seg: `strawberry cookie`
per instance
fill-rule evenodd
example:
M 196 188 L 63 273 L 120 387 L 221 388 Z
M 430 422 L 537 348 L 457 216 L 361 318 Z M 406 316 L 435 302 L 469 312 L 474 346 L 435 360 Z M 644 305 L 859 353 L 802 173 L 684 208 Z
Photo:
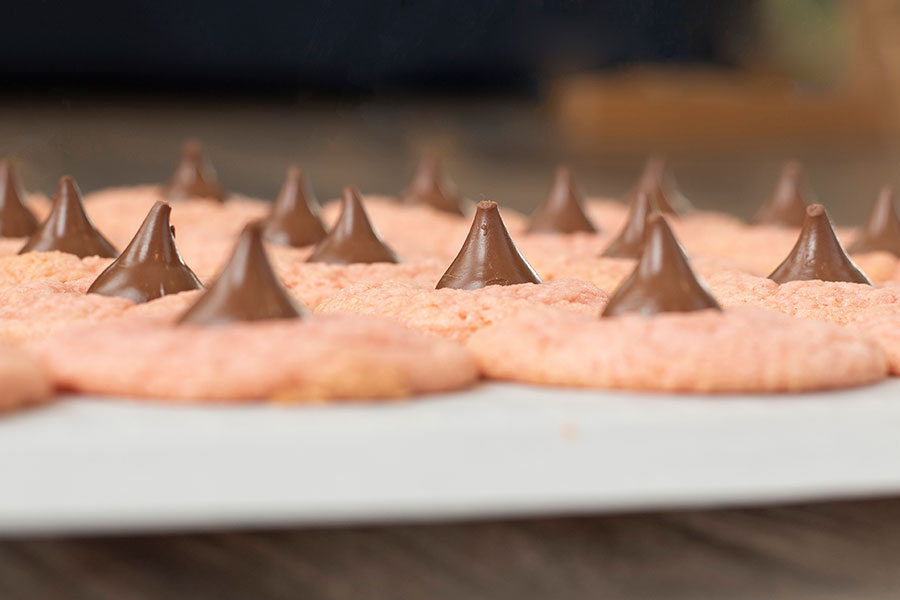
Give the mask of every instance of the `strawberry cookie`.
M 794 316 L 844 324 L 886 313 L 896 312 L 900 307 L 900 286 L 873 287 L 866 276 L 846 254 L 831 226 L 824 208 L 814 203 L 805 209 L 806 218 L 795 246 L 779 267 L 766 279 L 736 272 L 720 272 L 710 276 L 710 285 L 722 303 L 727 306 L 752 305 L 768 308 Z
M 86 208 L 92 219 L 113 243 L 121 247 L 127 244 L 149 210 L 157 201 L 170 201 L 176 205 L 171 221 L 179 233 L 182 252 L 202 274 L 217 270 L 227 257 L 234 240 L 246 223 L 265 217 L 270 209 L 269 203 L 227 193 L 217 181 L 214 170 L 204 154 L 201 145 L 195 141 L 188 141 L 184 145 L 180 162 L 170 180 L 165 185 L 143 185 L 105 189 L 89 194 L 85 199 Z M 206 258 L 210 255 L 209 246 L 214 246 L 215 258 Z
M 470 231 L 457 257 L 439 280 L 436 287 L 423 283 L 404 283 L 358 284 L 339 292 L 316 308 L 319 313 L 348 313 L 374 315 L 391 318 L 417 330 L 457 340 L 463 340 L 482 327 L 504 319 L 536 305 L 596 314 L 606 301 L 606 294 L 589 283 L 572 280 L 544 283 L 518 251 L 503 223 L 496 203 L 484 201 L 478 204 Z
M 402 282 L 432 282 L 439 277 L 442 271 L 441 263 L 435 260 L 416 260 L 403 263 L 374 228 L 369 220 L 358 191 L 351 187 L 346 187 L 342 196 L 342 212 L 338 221 L 324 239 L 319 242 L 304 261 L 278 255 L 273 256 L 273 263 L 277 272 L 287 287 L 309 307 L 314 309 L 323 301 L 345 288 L 357 283 L 379 284 L 387 281 Z
M 27 282 L 0 288 L 0 338 L 9 343 L 19 343 L 43 338 L 53 332 L 106 319 L 136 315 L 145 318 L 152 314 L 156 319 L 171 320 L 184 308 L 182 301 L 161 300 L 162 296 L 177 295 L 189 296 L 189 292 L 202 289 L 202 284 L 182 259 L 175 244 L 168 218 L 171 208 L 165 202 L 158 202 L 148 215 L 134 238 L 122 254 L 96 277 L 62 280 L 58 278 L 32 279 Z M 46 253 L 60 257 L 71 257 L 75 266 L 82 265 L 73 255 L 59 253 Z M 135 303 L 153 303 L 153 309 L 136 310 Z
M 463 215 L 471 210 L 470 204 L 459 196 L 442 172 L 439 159 L 433 155 L 426 155 L 421 160 L 409 186 L 397 197 L 369 195 L 364 200 L 366 212 L 377 230 L 382 233 L 387 242 L 406 260 L 433 259 L 448 261 L 454 256 L 458 239 L 464 235 L 469 223 Z M 340 211 L 340 202 L 329 202 L 322 210 L 323 218 L 326 223 L 335 222 Z
M 525 313 L 477 331 L 467 342 L 488 377 L 548 385 L 682 392 L 788 392 L 851 386 L 875 382 L 886 377 L 886 358 L 877 343 L 862 334 L 831 324 L 795 319 L 770 311 L 743 308 L 724 310 L 693 273 L 682 250 L 662 215 L 652 217 L 643 255 L 631 276 L 619 287 L 600 316 L 548 310 Z
M 181 401 L 233 402 L 259 400 L 290 401 L 317 401 L 356 398 L 382 399 L 450 390 L 471 385 L 477 378 L 477 369 L 468 352 L 453 343 L 424 336 L 385 320 L 348 316 L 311 316 L 283 287 L 269 264 L 263 244 L 263 225 L 255 223 L 246 226 L 228 262 L 217 279 L 180 318 L 176 325 L 138 319 L 116 319 L 84 328 L 65 331 L 32 347 L 58 388 L 91 393 Z
M 35 361 L 17 349 L 0 346 L 0 413 L 22 408 L 44 402 L 50 399 L 52 392 L 52 387 L 48 378 Z

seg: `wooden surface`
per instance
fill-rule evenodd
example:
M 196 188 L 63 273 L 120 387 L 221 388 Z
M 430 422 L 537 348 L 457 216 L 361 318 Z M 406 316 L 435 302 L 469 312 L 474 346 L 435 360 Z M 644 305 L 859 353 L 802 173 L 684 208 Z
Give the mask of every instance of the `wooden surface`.
M 7 599 L 75 598 L 117 600 L 161 598 L 225 599 L 250 598 L 479 600 L 483 599 L 565 598 L 676 599 L 867 600 L 900 598 L 900 500 L 877 500 L 745 510 L 697 511 L 585 518 L 568 518 L 482 523 L 389 526 L 93 539 L 0 541 L 0 597 Z

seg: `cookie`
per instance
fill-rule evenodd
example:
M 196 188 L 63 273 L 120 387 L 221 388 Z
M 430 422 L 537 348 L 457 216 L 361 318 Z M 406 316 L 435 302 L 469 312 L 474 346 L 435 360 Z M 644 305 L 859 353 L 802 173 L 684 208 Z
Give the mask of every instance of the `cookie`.
M 91 282 L 82 280 L 73 282 L 40 281 L 0 288 L 0 342 L 13 345 L 39 340 L 59 331 L 115 318 L 133 317 L 161 322 L 174 321 L 198 295 L 199 291 L 174 294 L 136 305 L 126 298 L 106 296 L 98 294 L 85 294 L 84 290 Z
M 357 284 L 344 289 L 318 305 L 316 311 L 320 313 L 347 313 L 380 316 L 396 321 L 416 330 L 459 341 L 463 341 L 481 328 L 504 320 L 538 305 L 568 311 L 596 315 L 602 310 L 608 298 L 607 294 L 588 283 L 576 280 L 561 280 L 542 284 L 494 285 L 474 290 L 434 289 L 432 285 L 411 283 Z
M 18 349 L 0 346 L 0 413 L 17 409 L 44 402 L 50 399 L 52 392 L 52 387 L 49 379 L 36 361 Z
M 489 378 L 545 385 L 676 392 L 722 393 L 793 392 L 847 387 L 877 382 L 887 374 L 886 355 L 875 341 L 856 331 L 821 322 L 796 319 L 774 312 L 756 309 L 736 308 L 723 311 L 709 310 L 685 313 L 663 313 L 648 317 L 632 314 L 608 318 L 547 310 L 521 314 L 479 330 L 466 341 L 484 373 Z
M 112 259 L 93 256 L 84 258 L 80 258 L 72 254 L 54 251 L 29 253 L 18 255 L 0 256 L 0 288 L 28 283 L 44 281 L 65 283 L 86 280 L 87 285 L 112 263 Z
M 334 296 L 343 290 L 357 284 L 376 285 L 389 282 L 400 283 L 418 283 L 431 286 L 439 279 L 444 270 L 443 264 L 435 260 L 398 263 L 361 263 L 345 265 L 335 265 L 323 263 L 311 263 L 280 259 L 277 254 L 271 258 L 277 273 L 287 288 L 298 298 L 311 309 L 315 309 L 324 301 Z
M 874 315 L 900 311 L 900 287 L 895 286 L 875 287 L 863 284 L 843 282 L 827 282 L 816 280 L 796 281 L 780 284 L 768 279 L 737 272 L 721 272 L 708 274 L 707 281 L 714 294 L 723 306 L 735 306 L 750 305 L 777 311 L 800 318 L 821 320 L 841 324 L 851 323 Z
M 161 326 L 136 320 L 108 322 L 85 329 L 66 331 L 33 347 L 57 388 L 87 393 L 178 401 L 234 402 L 260 400 L 299 402 L 351 399 L 387 399 L 459 389 L 473 384 L 479 375 L 473 359 L 462 347 L 447 341 L 424 336 L 384 320 L 347 316 L 315 316 L 302 319 L 232 323 L 222 327 Z
M 400 204 L 397 199 L 385 196 L 366 195 L 363 199 L 365 210 L 374 227 L 381 235 L 389 246 L 404 260 L 425 260 L 434 259 L 447 262 L 452 259 L 459 247 L 459 240 L 464 237 L 470 222 L 467 218 L 442 211 L 423 204 Z M 327 203 L 323 206 L 321 214 L 323 220 L 329 228 L 335 223 L 341 210 L 340 202 L 336 200 Z

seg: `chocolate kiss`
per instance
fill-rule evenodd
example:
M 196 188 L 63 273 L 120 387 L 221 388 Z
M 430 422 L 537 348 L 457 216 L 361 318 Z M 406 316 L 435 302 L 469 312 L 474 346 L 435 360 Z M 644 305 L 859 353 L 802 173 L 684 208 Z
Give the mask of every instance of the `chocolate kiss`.
M 847 255 L 836 236 L 824 208 L 821 204 L 813 204 L 806 208 L 806 216 L 798 240 L 788 256 L 782 263 L 768 278 L 780 283 L 798 280 L 817 280 L 871 284 L 867 277 L 861 272 Z
M 633 198 L 639 191 L 645 191 L 653 198 L 660 212 L 675 215 L 690 212 L 692 208 L 688 200 L 678 191 L 667 172 L 667 161 L 663 156 L 654 155 L 649 158 L 645 166 L 636 188 L 629 196 Z
M 600 256 L 614 258 L 640 258 L 643 252 L 645 236 L 647 229 L 647 221 L 650 215 L 659 210 L 655 197 L 646 190 L 638 190 L 631 201 L 628 217 L 620 232 L 617 236 L 604 251 Z
M 296 167 L 288 168 L 285 180 L 265 225 L 264 236 L 267 241 L 278 244 L 299 247 L 317 243 L 326 236 L 326 231 L 318 215 L 318 207 L 314 197 L 301 170 Z
M 582 201 L 574 183 L 572 173 L 569 168 L 562 166 L 557 168 L 553 185 L 547 197 L 532 215 L 528 228 L 529 232 L 567 233 L 582 232 L 593 233 L 597 231 L 585 213 L 582 207 Z
M 778 225 L 790 227 L 801 227 L 806 219 L 806 211 L 807 205 L 801 183 L 801 168 L 799 163 L 791 161 L 784 164 L 778 181 L 772 195 L 755 216 L 753 220 L 754 224 Z
M 20 190 L 12 161 L 3 159 L 0 163 L 0 237 L 28 237 L 38 228 L 38 220 L 23 203 L 21 199 L 24 195 Z
M 208 160 L 205 158 L 201 144 L 194 140 L 189 140 L 183 145 L 181 159 L 171 179 L 163 188 L 163 193 L 169 200 L 176 200 L 190 198 L 209 198 L 224 202 L 226 194 L 223 188 L 217 183 L 215 172 Z
M 215 281 L 186 312 L 178 322 L 199 325 L 220 325 L 238 321 L 251 321 L 267 319 L 288 319 L 301 317 L 306 311 L 298 304 L 284 287 L 271 267 L 262 240 L 262 223 L 254 222 L 246 225 L 240 236 L 231 256 Z
M 855 253 L 859 253 L 879 251 L 886 251 L 900 257 L 900 222 L 894 202 L 894 189 L 890 186 L 884 186 L 880 191 L 868 221 L 864 227 L 859 230 L 857 238 L 848 251 Z
M 438 210 L 462 216 L 464 215 L 459 198 L 452 194 L 445 192 L 444 188 L 443 175 L 439 158 L 433 155 L 425 155 L 421 159 L 410 185 L 402 194 L 402 202 L 413 204 L 425 204 Z
M 176 246 L 173 231 L 170 225 L 171 205 L 158 200 L 151 209 L 135 236 L 119 257 L 100 274 L 86 292 L 110 296 L 120 296 L 138 303 L 145 302 L 169 294 L 203 288 L 198 278 L 184 262 Z
M 613 316 L 633 312 L 647 316 L 664 312 L 686 312 L 708 309 L 722 310 L 718 303 L 694 273 L 684 252 L 663 216 L 657 213 L 651 216 L 648 221 L 647 238 L 643 254 L 634 270 L 612 295 L 601 316 Z
M 338 220 L 331 231 L 314 249 L 307 262 L 319 262 L 335 264 L 370 263 L 384 262 L 397 264 L 399 260 L 394 252 L 385 244 L 371 224 L 363 206 L 359 192 L 352 185 L 344 188 L 342 196 L 342 210 Z
M 472 290 L 491 285 L 511 285 L 525 283 L 541 284 L 541 279 L 519 252 L 511 238 L 502 220 L 497 203 L 490 201 L 482 201 L 477 204 L 474 219 L 467 237 L 459 253 L 436 285 L 436 289 L 448 288 Z
M 57 192 L 53 199 L 52 208 L 47 218 L 30 237 L 19 253 L 57 251 L 70 253 L 80 257 L 95 256 L 115 258 L 119 253 L 104 236 L 97 230 L 85 211 L 79 189 L 72 176 L 64 176 L 60 180 Z

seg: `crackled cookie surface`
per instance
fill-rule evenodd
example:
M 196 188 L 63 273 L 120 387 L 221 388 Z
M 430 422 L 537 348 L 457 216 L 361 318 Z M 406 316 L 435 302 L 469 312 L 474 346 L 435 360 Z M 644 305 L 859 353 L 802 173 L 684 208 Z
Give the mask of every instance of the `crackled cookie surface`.
M 608 299 L 607 294 L 589 283 L 575 280 L 562 280 L 541 284 L 524 284 L 504 286 L 489 286 L 476 290 L 434 289 L 432 285 L 407 283 L 358 284 L 341 291 L 319 305 L 316 312 L 325 313 L 349 313 L 381 316 L 397 321 L 413 329 L 460 341 L 464 340 L 480 329 L 538 305 L 569 311 L 598 315 Z
M 60 282 L 64 283 L 87 279 L 93 280 L 101 272 L 108 267 L 113 259 L 96 257 L 79 258 L 71 253 L 55 252 L 33 252 L 20 255 L 0 256 L 0 287 L 12 286 L 26 283 L 44 281 Z
M 525 313 L 485 328 L 471 336 L 466 344 L 476 357 L 483 372 L 490 378 L 547 385 L 683 392 L 783 392 L 846 387 L 875 382 L 886 377 L 887 361 L 879 344 L 860 333 L 831 324 L 795 319 L 775 312 L 756 309 L 738 308 L 724 311 L 709 310 L 687 313 L 667 313 L 646 317 L 633 314 L 607 318 L 556 311 Z
M 159 321 L 173 321 L 199 295 L 199 291 L 168 295 L 145 303 L 137 304 L 125 298 L 83 293 L 91 280 L 80 280 L 73 282 L 37 281 L 0 289 L 0 342 L 8 344 L 20 344 L 42 339 L 56 332 L 113 318 L 137 317 Z
M 173 400 L 245 401 L 249 400 L 308 401 L 393 398 L 457 389 L 473 384 L 479 375 L 470 354 L 456 344 L 416 333 L 389 321 L 351 316 L 319 316 L 302 319 L 232 323 L 222 327 L 162 326 L 136 320 L 117 320 L 86 329 L 66 331 L 33 348 L 58 388 L 88 393 Z
M 751 305 L 770 309 L 801 318 L 814 319 L 844 324 L 881 314 L 900 311 L 900 286 L 873 287 L 863 284 L 843 282 L 827 282 L 815 280 L 788 282 L 780 285 L 769 279 L 736 272 L 709 273 L 707 281 L 714 294 L 723 306 Z
M 309 308 L 314 309 L 346 288 L 362 283 L 370 286 L 388 282 L 399 283 L 416 283 L 432 287 L 444 271 L 444 266 L 438 261 L 430 260 L 401 263 L 400 264 L 382 263 L 338 265 L 292 261 L 281 261 L 273 255 L 273 264 L 285 286 Z

